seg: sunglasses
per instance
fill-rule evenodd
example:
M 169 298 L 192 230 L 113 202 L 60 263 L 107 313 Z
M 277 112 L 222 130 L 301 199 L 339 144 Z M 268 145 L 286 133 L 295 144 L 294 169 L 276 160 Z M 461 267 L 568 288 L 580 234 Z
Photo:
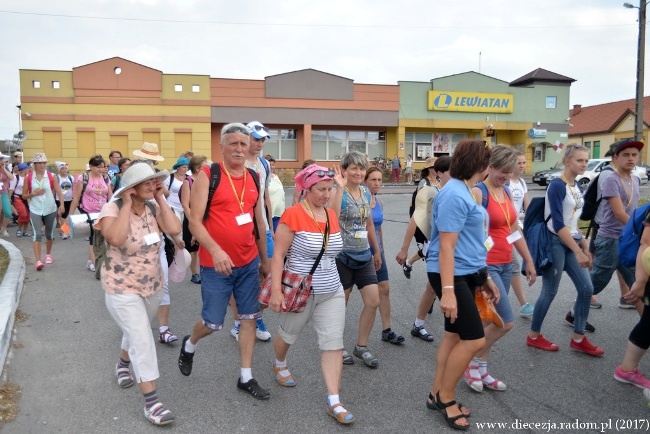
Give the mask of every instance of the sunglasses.
M 262 125 L 254 125 L 250 127 L 250 128 L 256 131 L 264 131 L 268 133 L 269 132 L 268 128 Z
M 237 126 L 232 126 L 224 131 L 224 134 L 240 133 L 249 136 L 250 134 L 249 130 L 246 128 L 241 127 Z
M 326 176 L 334 178 L 335 172 L 331 169 L 326 171 L 322 170 L 317 170 L 309 174 L 305 179 L 306 180 L 310 178 L 314 174 L 320 178 L 322 178 Z

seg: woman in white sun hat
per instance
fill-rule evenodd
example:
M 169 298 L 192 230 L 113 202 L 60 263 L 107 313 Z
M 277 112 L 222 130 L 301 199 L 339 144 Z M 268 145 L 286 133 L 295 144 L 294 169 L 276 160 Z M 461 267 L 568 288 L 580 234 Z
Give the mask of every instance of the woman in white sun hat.
M 101 280 L 107 307 L 111 315 L 123 332 L 120 356 L 116 368 L 116 379 L 119 387 L 126 388 L 137 382 L 145 400 L 144 415 L 152 424 L 165 425 L 174 421 L 174 416 L 158 399 L 155 385 L 159 375 L 155 343 L 151 331 L 151 324 L 163 296 L 164 277 L 160 259 L 161 231 L 175 235 L 181 233 L 181 225 L 166 201 L 163 192 L 163 179 L 168 176 L 167 171 L 155 172 L 148 164 L 134 163 L 124 174 L 121 188 L 114 193 L 117 199 L 104 205 L 94 227 L 101 230 L 108 244 L 105 261 L 102 266 Z M 128 368 L 132 362 L 134 376 Z

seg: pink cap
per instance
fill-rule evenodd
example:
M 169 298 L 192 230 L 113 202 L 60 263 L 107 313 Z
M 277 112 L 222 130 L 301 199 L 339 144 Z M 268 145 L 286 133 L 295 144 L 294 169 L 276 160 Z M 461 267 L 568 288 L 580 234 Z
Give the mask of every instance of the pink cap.
M 315 164 L 311 164 L 300 172 L 295 177 L 296 189 L 302 190 L 306 190 L 318 182 L 325 180 L 332 180 L 334 176 L 333 170 Z

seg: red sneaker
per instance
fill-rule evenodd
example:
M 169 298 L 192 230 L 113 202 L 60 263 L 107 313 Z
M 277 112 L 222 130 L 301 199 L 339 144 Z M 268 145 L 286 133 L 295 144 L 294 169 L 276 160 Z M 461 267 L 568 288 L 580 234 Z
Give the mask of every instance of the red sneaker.
M 559 351 L 559 346 L 549 341 L 541 334 L 535 339 L 528 336 L 526 341 L 527 345 L 536 348 L 546 351 Z
M 601 356 L 604 354 L 604 350 L 590 343 L 586 337 L 582 337 L 584 338 L 579 342 L 574 341 L 576 340 L 571 339 L 570 346 L 573 350 L 580 351 L 593 356 Z

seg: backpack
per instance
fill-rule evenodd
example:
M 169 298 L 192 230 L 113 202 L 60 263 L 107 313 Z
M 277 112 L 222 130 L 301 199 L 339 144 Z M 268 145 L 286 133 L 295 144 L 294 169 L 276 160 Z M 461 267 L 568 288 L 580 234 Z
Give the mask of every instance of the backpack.
M 417 244 L 423 244 L 428 241 L 428 237 L 416 226 L 416 229 L 414 234 L 414 238 Z M 417 194 L 422 189 L 417 187 L 412 194 L 411 202 L 409 208 L 409 218 L 412 217 L 415 210 L 415 205 Z M 428 178 L 424 178 L 426 186 L 432 186 Z M 421 187 L 424 188 L 426 187 Z
M 32 190 L 32 186 L 33 172 L 31 172 L 26 175 L 25 181 L 28 195 L 29 194 L 31 194 Z M 50 182 L 51 193 L 52 191 L 53 195 L 55 191 L 54 186 L 54 178 L 51 172 L 47 171 L 46 172 Z
M 169 184 L 167 190 L 170 190 L 175 178 L 174 174 L 170 174 L 170 179 Z M 190 188 L 191 188 L 193 180 L 192 180 L 190 176 L 186 174 L 185 176 L 185 180 L 187 180 Z M 178 192 L 179 201 L 180 201 L 182 194 L 182 185 Z
M 619 262 L 626 267 L 634 267 L 636 264 L 636 260 L 644 227 L 643 223 L 650 209 L 650 203 L 638 207 L 634 210 L 622 231 L 619 240 L 618 250 Z
M 207 202 L 203 218 L 203 221 L 207 220 L 213 197 L 216 190 L 219 185 L 221 176 L 221 170 L 220 163 L 212 163 L 210 170 L 210 181 Z M 257 173 L 254 169 L 246 168 L 253 179 L 258 192 L 258 201 L 259 199 L 259 190 L 260 192 L 259 178 Z M 255 214 L 253 214 L 253 219 L 254 231 L 256 239 L 259 239 L 259 235 L 256 222 Z M 255 206 L 257 204 L 256 200 Z
M 553 260 L 551 245 L 551 233 L 547 228 L 547 224 L 551 217 L 544 218 L 545 202 L 545 197 L 536 197 L 531 199 L 529 206 L 525 213 L 523 228 L 523 235 L 525 239 L 533 261 L 537 274 L 540 275 L 547 269 L 552 266 Z M 524 276 L 526 263 L 522 260 L 522 267 L 521 271 Z
M 101 266 L 105 259 L 107 248 L 107 242 L 100 229 L 93 229 L 94 233 L 93 240 L 93 252 L 95 256 L 95 278 L 100 280 Z M 156 212 L 155 205 L 149 201 L 145 201 L 145 203 L 149 208 L 154 218 L 156 217 Z M 124 202 L 120 198 L 115 201 L 119 211 L 122 207 Z M 165 248 L 167 251 L 167 236 L 162 236 L 165 240 Z M 168 258 L 168 262 L 170 262 L 169 257 Z M 173 241 L 171 241 L 171 242 L 173 246 Z M 172 261 L 173 259 L 173 253 L 172 255 Z
M 87 185 L 89 181 L 89 174 L 85 171 L 82 175 L 82 189 L 80 197 L 80 203 L 82 198 L 86 189 Z M 108 189 L 111 181 L 107 175 L 102 175 L 102 177 L 104 181 Z
M 481 190 L 482 194 L 482 204 L 483 208 L 487 209 L 489 202 L 489 193 L 487 187 L 484 182 L 480 182 L 475 185 Z M 505 192 L 506 192 L 508 198 L 511 199 L 511 194 L 509 189 L 505 184 L 503 187 Z
M 595 217 L 602 199 L 602 192 L 600 197 L 598 197 L 598 181 L 602 172 L 606 170 L 613 171 L 613 167 L 610 164 L 602 169 L 602 170 L 589 184 L 583 195 L 584 204 L 579 219 L 585 221 L 592 221 L 589 226 L 593 226 L 593 220 Z

